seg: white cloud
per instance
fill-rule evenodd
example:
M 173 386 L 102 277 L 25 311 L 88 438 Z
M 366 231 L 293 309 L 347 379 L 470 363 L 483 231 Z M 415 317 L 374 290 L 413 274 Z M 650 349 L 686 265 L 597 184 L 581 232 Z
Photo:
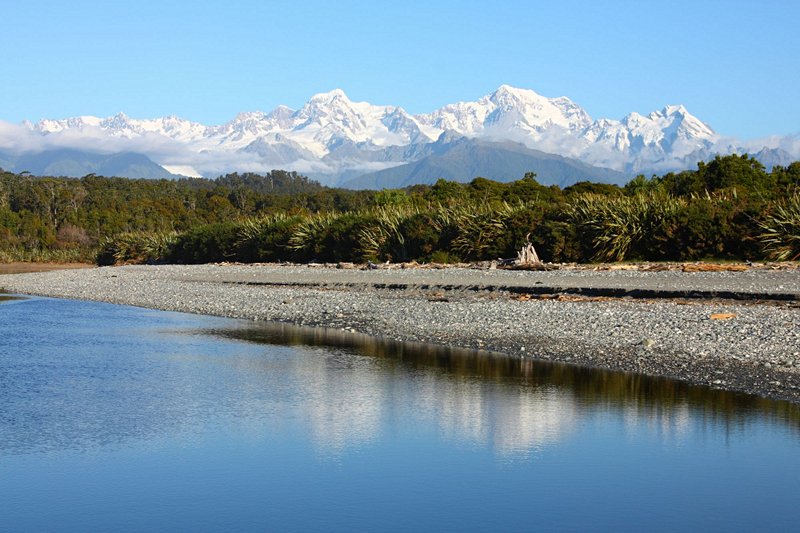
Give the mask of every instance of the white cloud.
M 800 157 L 800 138 L 797 134 L 790 136 L 772 136 L 760 139 L 753 140 L 740 143 L 741 147 L 746 149 L 751 153 L 755 153 L 764 148 L 773 149 L 780 149 L 785 151 L 795 157 Z
M 0 120 L 0 150 L 16 153 L 34 152 L 42 150 L 43 138 L 32 131 L 25 125 L 11 123 Z

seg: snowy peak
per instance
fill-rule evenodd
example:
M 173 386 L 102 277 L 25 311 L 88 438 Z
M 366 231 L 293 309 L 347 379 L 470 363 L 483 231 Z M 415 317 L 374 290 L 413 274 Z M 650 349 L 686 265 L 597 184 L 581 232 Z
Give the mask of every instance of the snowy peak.
M 340 88 L 329 92 L 315 95 L 299 110 L 293 116 L 294 123 L 287 136 L 308 145 L 316 152 L 323 153 L 330 148 L 340 146 L 343 141 L 354 143 L 364 143 L 375 146 L 403 146 L 423 139 L 430 140 L 422 132 L 416 119 L 398 107 L 373 105 L 366 102 L 352 102 Z
M 365 103 L 353 103 L 340 88 L 329 92 L 316 94 L 295 114 L 296 118 L 314 122 L 323 125 L 334 123 L 346 130 L 352 130 L 366 127 L 366 116 L 375 111 L 381 112 L 385 108 Z
M 637 159 L 647 161 L 672 156 L 680 158 L 700 150 L 707 149 L 718 137 L 710 127 L 691 114 L 681 105 L 669 105 L 658 111 L 654 111 L 646 116 L 634 112 L 626 116 L 621 122 L 623 133 L 616 126 L 612 126 L 618 133 L 613 143 L 613 147 L 635 157 Z M 603 140 L 597 139 L 601 142 L 609 142 L 610 137 L 606 136 Z
M 295 111 L 288 107 L 281 104 L 268 114 L 266 118 L 276 124 L 280 129 L 287 129 L 291 127 L 291 121 Z
M 531 90 L 514 88 L 504 84 L 488 98 L 496 107 L 489 117 L 491 123 L 508 126 L 509 120 L 504 117 L 513 117 L 515 121 L 512 125 L 526 127 L 535 132 L 541 132 L 552 126 L 558 126 L 571 131 L 576 131 L 587 127 L 591 122 L 590 116 L 581 108 L 565 97 L 553 98 L 544 97 Z
M 327 93 L 315 94 L 296 114 L 296 118 L 302 121 L 297 127 L 307 127 L 315 123 L 321 127 L 332 126 L 342 131 L 356 132 L 366 128 L 364 117 L 341 89 L 336 89 Z
M 88 127 L 96 127 L 100 126 L 102 119 L 92 116 L 86 115 L 59 120 L 47 119 L 43 119 L 31 127 L 36 131 L 43 133 L 54 133 L 66 130 L 75 129 L 82 130 Z
M 688 112 L 682 104 L 677 106 L 667 106 L 662 111 L 662 115 L 672 118 L 677 130 L 680 134 L 686 138 L 692 138 L 709 139 L 716 135 L 712 128 Z
M 410 144 L 416 144 L 422 142 L 430 142 L 432 139 L 423 132 L 418 121 L 399 106 L 390 111 L 388 109 L 381 119 L 381 123 L 386 127 L 388 131 L 408 140 Z
M 634 112 L 626 116 L 622 122 L 627 128 L 636 134 L 643 134 L 647 131 L 659 130 L 663 132 L 670 130 L 676 132 L 680 130 L 686 137 L 693 137 L 707 139 L 716 135 L 710 127 L 688 112 L 683 105 L 670 105 L 665 107 L 660 111 L 652 111 L 647 117 Z
M 689 114 L 685 107 L 679 104 L 680 105 L 668 105 L 663 108 L 660 112 L 654 112 L 650 114 L 653 116 L 659 116 L 657 115 L 666 116 L 671 116 L 675 115 L 684 116 L 689 115 Z
M 113 116 L 102 119 L 97 117 L 89 116 L 83 116 L 59 120 L 44 119 L 33 125 L 27 126 L 34 131 L 45 134 L 52 134 L 65 133 L 71 131 L 85 132 L 93 130 L 115 137 L 133 138 L 149 134 L 155 134 L 183 141 L 189 140 L 204 135 L 208 128 L 206 126 L 173 116 L 142 120 L 132 119 L 122 112 Z
M 122 130 L 131 127 L 131 124 L 128 117 L 125 113 L 121 112 L 113 116 L 105 119 L 101 122 L 100 126 L 105 129 L 116 130 Z
M 260 136 L 268 134 L 271 130 L 271 122 L 263 112 L 257 111 L 255 112 L 245 112 L 237 114 L 233 120 L 221 126 L 210 128 L 205 137 L 208 138 L 215 138 L 220 142 L 235 143 L 239 148 L 241 144 L 248 144 Z
M 314 95 L 310 98 L 309 103 L 318 102 L 322 102 L 330 104 L 336 101 L 350 102 L 350 100 L 342 89 L 337 88 L 328 92 L 318 93 Z
M 506 98 L 510 98 L 513 101 L 522 101 L 526 99 L 535 98 L 539 99 L 544 98 L 531 89 L 516 88 L 507 84 L 501 84 L 490 97 L 496 102 L 499 102 Z
M 428 131 L 435 137 L 448 130 L 457 132 L 463 135 L 474 135 L 483 129 L 483 124 L 491 110 L 484 100 L 477 102 L 459 102 L 447 105 L 427 115 L 418 115 L 417 119 L 425 126 L 429 127 Z
M 689 134 L 696 137 L 703 137 L 707 138 L 713 136 L 715 133 L 710 127 L 688 112 L 686 108 L 682 105 L 668 105 L 659 112 L 655 111 L 648 115 L 649 119 L 664 129 L 678 127 Z
M 508 85 L 501 85 L 498 89 L 475 102 L 461 102 L 443 107 L 428 115 L 422 115 L 418 117 L 421 123 L 438 130 L 437 135 L 446 130 L 452 130 L 466 136 L 477 136 L 504 137 L 504 132 L 512 132 L 514 138 L 521 134 L 536 137 L 554 126 L 573 132 L 580 131 L 591 124 L 591 118 L 585 111 L 566 97 L 548 98 L 540 95 L 533 90 L 516 88 Z
M 495 92 L 483 98 L 494 105 L 495 109 L 504 109 L 508 110 L 515 109 L 520 110 L 526 108 L 530 108 L 538 110 L 548 107 L 550 103 L 549 99 L 540 95 L 532 90 L 515 88 L 508 85 L 501 85 Z

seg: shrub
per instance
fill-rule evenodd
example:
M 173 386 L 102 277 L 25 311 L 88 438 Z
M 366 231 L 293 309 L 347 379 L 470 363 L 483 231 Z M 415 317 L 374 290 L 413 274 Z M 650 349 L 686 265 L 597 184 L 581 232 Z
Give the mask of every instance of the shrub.
M 436 216 L 428 213 L 419 213 L 402 220 L 398 228 L 398 234 L 403 237 L 403 260 L 409 260 L 432 261 L 432 255 L 438 251 L 446 254 L 445 250 L 449 247 L 450 243 L 447 239 L 439 220 Z M 449 260 L 445 255 L 441 255 L 439 259 Z
M 516 246 L 521 246 L 525 239 L 518 234 L 522 231 L 529 233 L 531 229 L 523 220 L 530 218 L 531 212 L 525 215 L 520 214 L 528 208 L 525 204 L 512 205 L 504 202 L 499 204 L 463 205 L 453 211 L 450 217 L 458 233 L 451 242 L 451 249 L 460 256 L 472 260 L 489 259 L 516 254 Z M 509 226 L 514 225 L 513 220 L 518 217 L 516 241 L 513 232 L 509 232 Z
M 575 224 L 547 216 L 533 230 L 530 238 L 542 260 L 548 262 L 576 262 L 588 260 L 588 256 L 582 252 Z
M 800 192 L 796 192 L 787 200 L 776 204 L 773 212 L 769 213 L 758 225 L 762 231 L 758 237 L 766 254 L 773 259 L 782 261 L 789 260 L 797 260 L 800 256 Z
M 638 258 L 651 255 L 648 241 L 656 234 L 663 231 L 664 224 L 686 205 L 686 201 L 658 191 L 652 191 L 629 196 L 601 196 L 594 194 L 586 194 L 576 197 L 568 206 L 569 219 L 578 226 L 578 231 L 590 242 L 594 252 L 592 259 L 604 261 L 621 261 L 630 256 Z
M 374 216 L 366 213 L 353 212 L 344 214 L 326 213 L 313 215 L 302 221 L 294 228 L 294 232 L 289 240 L 289 246 L 294 252 L 296 258 L 301 261 L 358 262 L 364 260 L 364 254 L 359 237 L 363 229 L 369 224 L 374 222 Z
M 171 247 L 168 259 L 174 262 L 192 264 L 229 261 L 236 259 L 236 246 L 239 224 L 232 222 L 220 223 L 205 225 L 192 229 L 178 236 Z
M 275 215 L 248 219 L 241 223 L 238 230 L 238 236 L 235 246 L 236 260 L 244 262 L 276 262 L 288 260 L 293 253 L 289 246 L 290 239 L 296 227 L 302 219 L 298 216 L 290 216 L 280 213 Z
M 178 235 L 174 232 L 160 233 L 141 232 L 137 233 L 123 233 L 105 239 L 101 242 L 94 261 L 100 266 L 107 266 L 117 264 L 135 263 L 158 262 L 166 260 L 172 253 L 172 249 L 178 239 Z
M 406 246 L 406 235 L 402 232 L 401 227 L 409 218 L 415 216 L 419 212 L 415 206 L 396 206 L 382 207 L 371 211 L 360 228 L 358 239 L 362 259 L 375 260 L 405 261 L 411 258 Z
M 63 243 L 76 244 L 82 246 L 88 245 L 91 241 L 91 239 L 85 229 L 65 222 L 58 230 L 56 236 L 57 241 Z

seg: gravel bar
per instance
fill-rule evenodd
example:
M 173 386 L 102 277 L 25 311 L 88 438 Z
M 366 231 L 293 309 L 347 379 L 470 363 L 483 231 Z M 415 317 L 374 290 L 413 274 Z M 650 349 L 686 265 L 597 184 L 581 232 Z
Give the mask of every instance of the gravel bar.
M 325 266 L 223 265 L 142 265 L 0 275 L 0 288 L 12 293 L 109 302 L 151 308 L 255 320 L 334 328 L 394 339 L 489 350 L 523 357 L 667 377 L 698 384 L 800 403 L 800 271 L 752 269 L 741 272 L 704 272 L 566 269 L 551 271 L 520 271 L 468 268 L 425 269 L 419 268 L 366 270 Z

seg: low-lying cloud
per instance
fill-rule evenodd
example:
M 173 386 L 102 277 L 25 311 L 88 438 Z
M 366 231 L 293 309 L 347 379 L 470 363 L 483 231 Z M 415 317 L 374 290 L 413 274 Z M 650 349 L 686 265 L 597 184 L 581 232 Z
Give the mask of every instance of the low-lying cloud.
M 0 151 L 13 155 L 29 154 L 58 149 L 71 149 L 100 154 L 130 152 L 144 154 L 158 164 L 169 168 L 190 169 L 205 176 L 215 176 L 235 171 L 264 173 L 276 169 L 292 170 L 317 177 L 327 182 L 334 182 L 338 176 L 372 172 L 407 162 L 368 161 L 360 160 L 357 156 L 335 161 L 303 158 L 292 161 L 272 161 L 252 151 L 236 150 L 206 139 L 184 142 L 153 132 L 116 134 L 97 126 L 85 125 L 79 128 L 70 128 L 55 132 L 41 133 L 28 123 L 16 124 L 0 121 Z M 520 131 L 507 133 L 505 140 L 519 142 L 530 148 L 581 160 L 590 164 L 633 174 L 642 171 L 664 172 L 678 169 L 693 168 L 699 159 L 707 159 L 717 154 L 746 153 L 756 154 L 763 149 L 780 150 L 794 158 L 800 158 L 800 135 L 770 137 L 747 141 L 724 137 L 718 137 L 701 145 L 677 146 L 674 152 L 659 152 L 658 147 L 652 147 L 633 160 L 630 153 L 602 144 L 594 143 L 556 127 L 533 137 Z

